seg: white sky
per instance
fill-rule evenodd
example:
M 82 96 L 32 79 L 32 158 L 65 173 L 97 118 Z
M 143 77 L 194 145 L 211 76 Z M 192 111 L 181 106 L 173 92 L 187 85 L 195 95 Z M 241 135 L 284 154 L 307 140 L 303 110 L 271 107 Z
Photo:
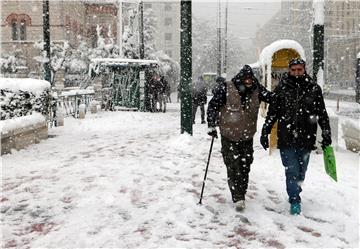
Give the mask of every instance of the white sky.
M 241 37 L 254 37 L 257 27 L 261 26 L 269 20 L 280 8 L 280 1 L 270 1 L 262 0 L 262 2 L 258 1 L 238 1 L 230 0 L 228 4 L 228 32 L 237 34 Z M 217 19 L 218 1 L 195 0 L 193 3 L 193 14 L 195 17 L 207 20 L 215 25 L 216 25 Z M 225 16 L 225 9 L 226 1 L 221 1 L 222 15 L 223 21 Z

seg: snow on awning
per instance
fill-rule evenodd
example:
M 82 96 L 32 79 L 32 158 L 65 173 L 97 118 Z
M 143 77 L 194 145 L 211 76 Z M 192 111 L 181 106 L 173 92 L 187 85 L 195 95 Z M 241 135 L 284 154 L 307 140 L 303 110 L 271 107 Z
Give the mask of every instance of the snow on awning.
M 143 65 L 158 64 L 158 61 L 156 60 L 150 60 L 132 59 L 114 58 L 95 58 L 90 61 L 95 64 L 108 65 L 119 65 L 136 64 Z
M 63 97 L 79 95 L 88 95 L 95 94 L 95 91 L 92 89 L 73 89 L 73 90 L 62 92 L 60 96 Z
M 274 53 L 282 49 L 294 49 L 300 56 L 303 60 L 306 60 L 305 53 L 305 52 L 302 46 L 297 42 L 293 40 L 278 40 L 263 49 L 260 55 L 259 60 L 260 65 L 264 66 L 267 65 L 271 65 L 272 61 L 272 56 L 273 58 Z
M 203 75 L 217 75 L 217 73 L 211 72 L 207 72 L 203 73 Z
M 93 71 L 97 74 L 99 73 L 100 67 L 113 66 L 122 66 L 133 65 L 144 66 L 154 64 L 159 65 L 159 62 L 156 60 L 148 60 L 134 59 L 114 58 L 94 58 L 93 60 L 92 58 L 89 68 L 89 73 L 90 75 L 92 70 Z
M 44 90 L 49 89 L 50 89 L 51 86 L 49 82 L 44 80 L 33 79 L 29 78 L 0 78 L 0 89 L 6 89 L 14 91 L 24 91 L 31 92 L 35 94 L 41 94 Z

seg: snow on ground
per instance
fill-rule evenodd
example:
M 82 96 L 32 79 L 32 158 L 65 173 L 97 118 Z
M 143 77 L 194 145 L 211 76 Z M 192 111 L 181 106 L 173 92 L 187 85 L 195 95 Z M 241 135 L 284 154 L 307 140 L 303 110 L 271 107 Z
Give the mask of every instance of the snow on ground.
M 303 214 L 298 217 L 289 215 L 285 183 L 284 169 L 277 152 L 270 157 L 259 145 L 259 133 L 254 140 L 255 158 L 251 171 L 246 210 L 240 213 L 235 211 L 226 182 L 226 171 L 220 152 L 220 140 L 215 141 L 204 193 L 203 205 L 197 205 L 199 197 L 211 139 L 206 135 L 207 125 L 201 125 L 199 115 L 194 126 L 194 136 L 179 135 L 179 103 L 169 104 L 168 113 L 104 112 L 88 116 L 84 120 L 65 118 L 65 126 L 50 129 L 51 139 L 2 157 L 2 195 L 1 199 L 2 247 L 26 248 L 31 247 L 85 248 L 114 247 L 128 248 L 169 247 L 205 248 L 232 247 L 236 248 L 255 247 L 336 247 L 357 248 L 359 241 L 359 155 L 340 148 L 336 153 L 338 166 L 338 184 L 325 174 L 322 155 L 312 153 L 306 180 L 303 187 Z M 264 120 L 259 119 L 259 128 Z

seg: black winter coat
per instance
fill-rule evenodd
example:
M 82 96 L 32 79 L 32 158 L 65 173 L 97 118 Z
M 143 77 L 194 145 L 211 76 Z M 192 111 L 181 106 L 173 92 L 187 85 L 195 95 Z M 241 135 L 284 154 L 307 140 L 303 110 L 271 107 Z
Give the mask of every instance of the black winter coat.
M 317 122 L 322 130 L 322 137 L 331 144 L 331 134 L 329 120 L 320 86 L 314 82 L 311 77 L 306 74 L 304 77 L 297 79 L 286 74 L 280 81 L 274 92 L 276 96 L 274 102 L 270 104 L 265 123 L 264 123 L 262 132 L 263 136 L 269 134 L 275 122 L 278 121 L 278 148 L 284 148 L 291 147 L 298 148 L 315 149 L 316 136 L 317 130 Z
M 192 92 L 192 100 L 194 105 L 205 105 L 207 102 L 207 90 L 205 82 L 201 81 L 197 81 L 193 87 Z

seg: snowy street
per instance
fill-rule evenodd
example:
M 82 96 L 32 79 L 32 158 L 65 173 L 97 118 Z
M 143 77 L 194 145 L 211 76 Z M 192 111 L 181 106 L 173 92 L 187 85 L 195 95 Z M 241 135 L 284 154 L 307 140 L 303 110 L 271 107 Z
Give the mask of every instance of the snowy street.
M 203 206 L 197 205 L 199 197 L 211 139 L 206 133 L 208 125 L 200 125 L 200 115 L 194 128 L 194 136 L 180 135 L 179 103 L 169 104 L 168 113 L 114 112 L 103 112 L 88 115 L 85 120 L 65 118 L 65 126 L 50 129 L 51 138 L 28 148 L 2 157 L 2 195 L 1 199 L 2 247 L 27 248 L 31 247 L 86 248 L 113 247 L 126 248 L 173 247 L 200 248 L 291 247 L 339 247 L 354 248 L 359 246 L 359 155 L 345 150 L 340 138 L 337 155 L 338 183 L 325 174 L 322 155 L 312 153 L 302 195 L 303 213 L 299 216 L 290 216 L 285 187 L 285 175 L 278 151 L 271 156 L 260 147 L 258 132 L 254 139 L 255 159 L 251 170 L 246 209 L 242 212 L 236 212 L 232 202 L 226 180 L 226 171 L 220 151 L 220 140 L 215 141 L 204 193 Z M 258 131 L 264 122 L 261 117 L 258 124 Z

